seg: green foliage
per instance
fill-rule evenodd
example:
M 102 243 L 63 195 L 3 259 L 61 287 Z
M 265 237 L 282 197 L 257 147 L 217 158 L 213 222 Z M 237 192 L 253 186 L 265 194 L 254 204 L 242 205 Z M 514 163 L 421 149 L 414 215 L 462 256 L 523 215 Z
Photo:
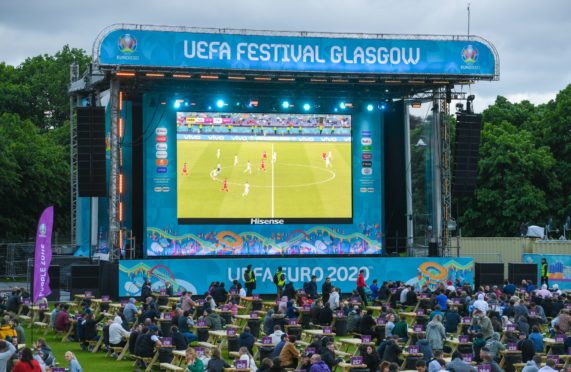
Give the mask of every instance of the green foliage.
M 84 71 L 89 61 L 89 57 L 82 50 L 64 46 L 64 48 L 53 56 L 47 54 L 26 59 L 20 66 L 14 67 L 0 64 L 0 112 L 17 113 L 22 119 L 30 119 L 38 128 L 45 129 L 62 126 L 69 117 L 69 97 L 67 93 L 70 73 L 70 66 L 75 60 L 80 66 L 80 71 Z
M 0 167 L 0 196 L 3 201 L 0 207 L 0 240 L 25 240 L 33 237 L 37 221 L 43 209 L 49 205 L 55 205 L 55 223 L 54 230 L 61 235 L 69 237 L 70 207 L 69 164 L 69 100 L 68 89 L 71 63 L 76 62 L 80 65 L 80 71 L 84 71 L 90 59 L 82 50 L 65 47 L 54 55 L 42 55 L 26 59 L 21 65 L 15 67 L 0 63 Z
M 544 226 L 550 216 L 554 218 L 554 227 L 561 229 L 564 218 L 571 213 L 570 207 L 571 197 L 567 191 L 571 186 L 571 84 L 558 94 L 556 100 L 543 105 L 535 106 L 526 100 L 519 103 L 510 103 L 506 98 L 499 96 L 494 104 L 483 112 L 484 125 L 481 142 L 478 185 L 473 197 L 454 200 L 460 208 L 459 218 L 463 235 L 480 236 L 511 236 L 517 234 L 521 221 Z
M 37 221 L 43 209 L 49 205 L 54 205 L 56 209 L 56 218 L 55 229 L 67 232 L 69 228 L 69 195 L 69 154 L 65 147 L 54 142 L 51 135 L 42 135 L 37 127 L 29 120 L 21 120 L 17 114 L 1 114 L 0 119 L 0 148 L 2 172 L 0 172 L 0 195 L 3 201 L 0 205 L 0 239 L 25 239 L 33 237 Z

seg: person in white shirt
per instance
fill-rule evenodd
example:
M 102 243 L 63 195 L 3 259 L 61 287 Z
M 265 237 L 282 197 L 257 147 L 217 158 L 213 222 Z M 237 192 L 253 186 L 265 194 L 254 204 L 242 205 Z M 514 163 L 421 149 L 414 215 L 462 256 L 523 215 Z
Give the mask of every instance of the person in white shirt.
M 250 187 L 248 182 L 247 181 L 244 185 L 244 191 L 242 195 L 242 197 L 248 196 L 249 192 L 249 189 Z
M 232 165 L 237 166 L 238 164 L 238 157 L 236 154 L 234 157 L 234 164 Z
M 548 359 L 546 360 L 546 364 L 544 367 L 540 368 L 538 372 L 557 372 L 557 369 L 555 369 L 556 365 L 555 361 L 552 359 Z
M 273 345 L 277 345 L 281 340 L 281 337 L 284 333 L 279 325 L 275 325 L 274 327 L 274 331 L 270 336 L 272 339 L 272 343 Z
M 254 359 L 246 347 L 241 347 L 239 350 L 240 360 L 244 360 L 248 361 L 248 367 L 250 370 L 250 372 L 255 372 L 257 371 L 257 367 Z
M 216 155 L 218 160 L 220 157 L 221 151 L 219 147 L 217 150 L 217 154 Z
M 252 174 L 252 170 L 250 161 L 248 161 L 246 167 L 246 168 L 243 173 L 245 173 Z
M 122 325 L 122 320 L 120 316 L 116 316 L 113 321 L 109 328 L 109 341 L 110 345 L 115 347 L 124 346 L 126 342 L 130 335 L 130 332 L 124 329 Z
M 489 306 L 487 302 L 486 303 L 484 294 L 480 293 L 481 294 L 478 294 L 477 300 L 474 302 L 473 307 L 480 310 L 485 314 L 486 314 L 489 308 Z
M 331 310 L 334 311 L 338 308 L 339 308 L 339 303 L 340 301 L 338 288 L 332 288 L 332 291 L 329 298 L 329 305 Z

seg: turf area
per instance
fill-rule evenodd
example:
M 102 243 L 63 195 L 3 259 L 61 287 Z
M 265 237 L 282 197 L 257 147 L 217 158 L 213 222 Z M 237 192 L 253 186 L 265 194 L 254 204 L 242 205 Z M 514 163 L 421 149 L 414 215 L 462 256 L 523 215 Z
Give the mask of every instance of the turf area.
M 65 352 L 72 351 L 76 356 L 80 364 L 85 372 L 96 371 L 118 371 L 131 372 L 136 370 L 133 366 L 133 361 L 129 359 L 119 361 L 105 356 L 105 352 L 94 353 L 83 351 L 77 342 L 61 342 L 61 336 L 57 337 L 50 331 L 46 337 L 43 336 L 43 329 L 39 335 L 36 329 L 34 336 L 34 340 L 40 337 L 45 338 L 48 344 L 52 349 L 57 361 L 61 367 L 67 367 L 67 362 L 64 357 Z M 32 343 L 31 332 L 29 328 L 25 328 L 26 338 L 26 344 L 30 347 Z
M 351 156 L 351 143 L 273 142 L 186 141 L 178 141 L 177 153 L 178 218 L 249 218 L 253 217 L 270 218 L 347 218 L 352 216 Z M 322 152 L 331 153 L 331 167 L 327 167 L 322 157 Z M 266 171 L 260 170 L 262 154 L 265 150 L 268 156 L 265 162 Z M 211 178 L 211 173 L 220 164 L 222 169 L 215 179 Z M 243 196 L 246 181 L 251 186 L 247 196 Z M 226 178 L 228 182 L 228 192 L 222 190 L 223 182 Z M 271 161 L 272 151 L 278 155 L 275 163 Z M 249 160 L 251 164 L 251 174 L 245 171 Z M 186 163 L 187 175 L 183 174 L 183 164 Z M 238 164 L 234 165 L 235 154 L 238 156 Z M 220 148 L 220 158 L 216 157 Z

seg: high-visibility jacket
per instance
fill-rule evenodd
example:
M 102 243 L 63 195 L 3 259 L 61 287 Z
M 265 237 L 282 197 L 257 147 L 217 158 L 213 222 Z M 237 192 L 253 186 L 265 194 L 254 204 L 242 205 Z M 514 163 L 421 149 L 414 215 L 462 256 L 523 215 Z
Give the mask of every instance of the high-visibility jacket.
M 256 282 L 256 278 L 254 273 L 253 270 L 246 270 L 245 275 L 246 280 L 244 281 L 247 283 L 254 283 Z
M 548 275 L 548 265 L 549 264 L 546 263 L 542 264 L 541 271 L 541 277 L 547 277 Z
M 277 280 L 276 285 L 281 287 L 285 285 L 285 275 L 283 272 L 279 271 L 275 273 L 275 275 L 277 278 Z

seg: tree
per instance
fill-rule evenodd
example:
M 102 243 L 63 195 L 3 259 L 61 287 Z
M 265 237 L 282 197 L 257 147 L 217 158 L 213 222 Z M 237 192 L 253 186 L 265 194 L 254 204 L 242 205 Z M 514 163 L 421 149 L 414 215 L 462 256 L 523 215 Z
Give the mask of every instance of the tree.
M 70 65 L 76 61 L 80 66 L 80 71 L 84 71 L 90 59 L 83 50 L 72 48 L 66 45 L 52 57 L 47 54 L 26 59 L 17 69 L 5 65 L 3 70 L 9 79 L 4 83 L 0 85 L 0 93 L 7 93 L 4 104 L 0 101 L 2 112 L 18 113 L 22 119 L 29 119 L 40 128 L 44 130 L 61 126 L 69 119 L 69 96 L 67 92 L 70 74 Z
M 537 146 L 534 136 L 528 131 L 519 128 L 503 119 L 500 123 L 484 123 L 480 153 L 478 186 L 473 197 L 463 199 L 467 206 L 460 219 L 464 234 L 475 236 L 509 236 L 515 234 L 521 221 L 543 221 L 548 211 L 547 194 L 559 189 L 560 185 L 555 174 L 555 160 L 547 146 Z
M 28 239 L 34 237 L 37 221 L 43 209 L 49 205 L 54 205 L 56 210 L 55 231 L 67 233 L 69 226 L 69 156 L 64 146 L 56 143 L 51 135 L 43 135 L 39 129 L 29 120 L 22 120 L 18 115 L 5 113 L 0 116 L 0 160 L 3 170 L 0 174 L 0 194 L 3 198 L 0 208 L 0 239 L 10 240 Z

